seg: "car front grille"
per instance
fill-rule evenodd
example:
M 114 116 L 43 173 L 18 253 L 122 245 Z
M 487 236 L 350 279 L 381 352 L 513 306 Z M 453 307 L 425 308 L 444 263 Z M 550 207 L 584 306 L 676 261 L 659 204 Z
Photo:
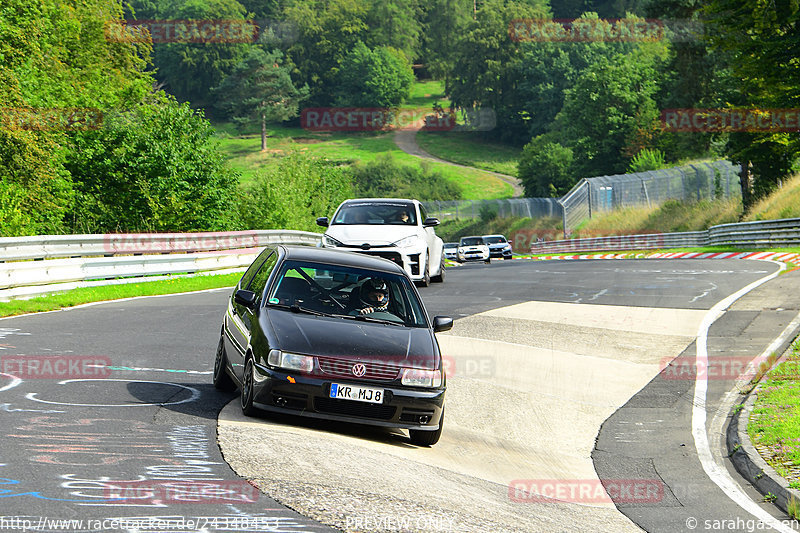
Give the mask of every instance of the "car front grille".
M 385 420 L 389 420 L 393 418 L 396 411 L 396 407 L 392 406 L 345 400 L 318 397 L 314 399 L 314 409 L 318 412 L 365 418 Z
M 376 256 L 391 260 L 402 267 L 403 263 L 401 254 L 397 252 L 377 252 L 371 250 L 363 252 L 369 255 Z
M 366 369 L 365 375 L 358 377 L 358 379 L 379 381 L 391 381 L 397 378 L 399 370 L 398 366 L 374 362 L 364 362 L 331 358 L 318 357 L 319 366 L 322 373 L 326 375 L 352 379 L 356 376 L 351 372 L 354 365 L 360 363 L 364 365 Z

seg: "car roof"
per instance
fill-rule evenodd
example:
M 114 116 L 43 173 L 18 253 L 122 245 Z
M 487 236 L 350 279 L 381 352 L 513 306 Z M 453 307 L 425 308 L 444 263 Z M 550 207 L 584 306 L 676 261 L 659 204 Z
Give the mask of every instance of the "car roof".
M 386 202 L 389 203 L 401 203 L 412 204 L 421 203 L 417 200 L 400 198 L 360 198 L 356 199 L 349 199 L 342 202 L 342 205 L 354 203 Z
M 466 236 L 460 238 L 462 239 L 475 238 L 481 239 L 484 238 L 481 236 L 474 235 L 470 236 Z
M 405 274 L 404 270 L 395 263 L 386 259 L 352 251 L 343 251 L 325 248 L 295 245 L 279 245 L 284 251 L 286 260 L 306 261 L 359 268 L 384 272 Z
M 500 234 L 493 234 L 489 235 L 483 235 L 484 238 L 495 237 L 501 237 L 505 239 L 505 236 Z

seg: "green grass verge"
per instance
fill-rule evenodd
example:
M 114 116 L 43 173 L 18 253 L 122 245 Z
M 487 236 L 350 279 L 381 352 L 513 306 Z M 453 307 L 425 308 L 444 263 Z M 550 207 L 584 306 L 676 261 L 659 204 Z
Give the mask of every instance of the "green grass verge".
M 241 273 L 195 276 L 177 278 L 165 280 L 81 288 L 25 300 L 14 300 L 7 302 L 0 302 L 0 317 L 55 310 L 92 302 L 111 300 L 131 297 L 180 293 L 215 288 L 234 287 L 241 277 Z
M 748 435 L 765 460 L 783 477 L 796 484 L 800 478 L 800 340 L 794 340 L 791 356 L 767 373 L 757 394 L 757 398 L 747 427 Z
M 434 102 L 437 102 L 444 107 L 447 107 L 446 97 L 444 93 L 444 82 L 436 80 L 429 80 L 425 81 L 417 81 L 412 86 L 410 96 L 406 103 L 401 106 L 401 108 L 408 109 L 424 109 L 432 112 Z
M 416 137 L 418 145 L 424 150 L 432 155 L 456 163 L 513 176 L 517 176 L 518 170 L 517 166 L 522 150 L 517 147 L 485 140 L 481 132 L 419 132 Z

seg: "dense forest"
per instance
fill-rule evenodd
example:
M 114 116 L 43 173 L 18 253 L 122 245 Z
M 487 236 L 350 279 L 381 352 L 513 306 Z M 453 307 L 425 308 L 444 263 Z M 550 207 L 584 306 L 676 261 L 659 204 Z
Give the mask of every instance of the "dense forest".
M 570 0 L 550 3 L 541 0 L 3 0 L 0 19 L 0 235 L 120 231 L 181 231 L 240 229 L 294 224 L 291 213 L 327 214 L 343 197 L 408 190 L 425 200 L 456 195 L 434 171 L 400 167 L 386 157 L 368 165 L 342 167 L 296 154 L 277 162 L 255 182 L 243 186 L 215 144 L 210 120 L 245 123 L 297 123 L 302 107 L 395 107 L 406 102 L 414 79 L 443 79 L 451 108 L 462 111 L 492 109 L 497 126 L 482 133 L 488 140 L 524 147 L 518 168 L 528 196 L 561 196 L 581 177 L 654 168 L 693 158 L 720 156 L 743 164 L 743 198 L 746 205 L 767 194 L 796 169 L 800 141 L 796 128 L 678 132 L 663 127 L 662 112 L 671 109 L 791 109 L 800 107 L 800 6 L 787 0 L 766 4 L 749 0 Z M 567 37 L 545 38 L 539 28 L 548 19 L 569 30 Z M 656 31 L 633 37 L 619 28 L 648 27 Z M 214 21 L 210 33 L 190 21 Z

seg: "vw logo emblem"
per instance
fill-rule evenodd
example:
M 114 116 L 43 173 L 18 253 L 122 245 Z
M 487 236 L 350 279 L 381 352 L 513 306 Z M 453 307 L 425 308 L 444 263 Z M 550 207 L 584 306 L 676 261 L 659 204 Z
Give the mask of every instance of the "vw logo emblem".
M 364 364 L 358 363 L 359 364 L 355 364 L 352 368 L 352 372 L 354 376 L 359 377 L 363 377 L 366 373 L 366 368 Z

